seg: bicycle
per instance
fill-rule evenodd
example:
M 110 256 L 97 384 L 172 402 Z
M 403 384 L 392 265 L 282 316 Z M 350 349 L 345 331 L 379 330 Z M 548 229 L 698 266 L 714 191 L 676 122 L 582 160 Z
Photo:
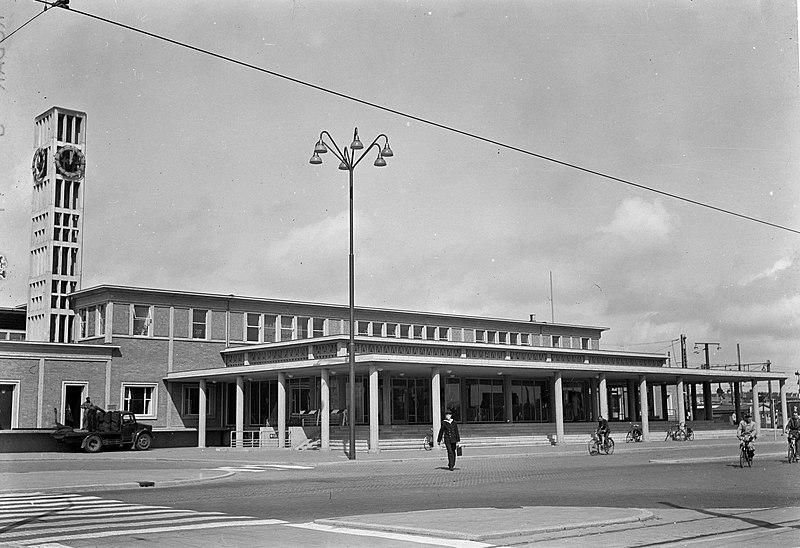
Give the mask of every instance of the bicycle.
M 676 423 L 667 428 L 665 442 L 671 439 L 674 441 L 694 441 L 694 433 L 692 429 L 682 423 Z
M 740 455 L 739 460 L 740 468 L 743 468 L 745 464 L 751 468 L 754 455 L 754 450 L 750 445 L 752 440 L 749 438 L 743 438 L 740 444 Z
M 432 450 L 434 445 L 433 434 L 433 428 L 431 428 L 430 433 L 424 436 L 423 441 L 423 446 L 424 450 L 428 451 Z
M 643 438 L 642 430 L 639 424 L 631 423 L 631 427 L 626 435 L 625 441 L 626 443 L 635 442 L 642 442 Z
M 798 445 L 800 445 L 800 437 L 790 434 L 788 438 L 788 454 L 787 452 L 788 463 L 798 462 Z
M 596 433 L 592 433 L 592 438 L 589 442 L 588 447 L 590 455 L 595 456 L 602 452 L 608 455 L 613 454 L 615 444 L 613 439 L 608 434 L 605 438 L 605 442 L 601 445 L 599 437 Z

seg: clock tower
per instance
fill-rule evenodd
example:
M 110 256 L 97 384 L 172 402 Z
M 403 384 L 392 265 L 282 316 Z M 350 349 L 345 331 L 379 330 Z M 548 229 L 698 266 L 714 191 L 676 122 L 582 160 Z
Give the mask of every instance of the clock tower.
M 33 182 L 32 225 L 26 332 L 26 341 L 73 342 L 75 338 L 75 314 L 71 306 L 70 294 L 80 288 L 81 274 L 84 193 L 86 113 L 54 107 L 35 118 L 35 148 L 32 165 Z

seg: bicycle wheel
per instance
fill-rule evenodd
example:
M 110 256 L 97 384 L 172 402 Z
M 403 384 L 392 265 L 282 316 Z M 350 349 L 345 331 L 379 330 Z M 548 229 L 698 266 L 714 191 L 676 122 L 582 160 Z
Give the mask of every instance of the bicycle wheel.
M 626 435 L 625 439 L 625 443 L 628 443 L 636 441 L 632 433 L 630 432 L 629 431 Z
M 590 456 L 595 456 L 599 454 L 599 445 L 597 441 L 595 440 L 590 440 L 588 444 L 588 448 Z
M 686 436 L 686 440 L 689 441 L 693 441 L 694 439 L 694 431 L 689 431 Z
M 740 449 L 740 455 L 739 460 L 740 468 L 743 468 L 745 463 L 747 459 L 746 453 L 744 449 Z
M 788 448 L 787 457 L 788 463 L 793 463 L 795 459 L 796 461 L 795 451 L 794 447 L 791 441 L 790 442 Z
M 687 439 L 685 430 L 677 430 L 675 434 L 675 439 L 678 441 L 684 441 Z
M 614 440 L 609 437 L 606 442 L 604 449 L 605 453 L 609 455 L 613 454 L 615 445 Z
M 426 435 L 423 440 L 423 448 L 427 451 L 431 451 L 433 447 L 432 438 L 432 436 L 428 435 Z
M 753 456 L 748 452 L 746 456 L 746 462 L 748 467 L 750 467 L 752 466 Z

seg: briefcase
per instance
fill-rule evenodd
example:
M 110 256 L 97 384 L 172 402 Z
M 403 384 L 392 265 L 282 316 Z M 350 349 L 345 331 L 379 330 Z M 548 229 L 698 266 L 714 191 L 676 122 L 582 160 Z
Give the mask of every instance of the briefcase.
M 462 456 L 462 448 L 461 446 L 457 446 L 456 451 L 456 455 L 458 456 Z

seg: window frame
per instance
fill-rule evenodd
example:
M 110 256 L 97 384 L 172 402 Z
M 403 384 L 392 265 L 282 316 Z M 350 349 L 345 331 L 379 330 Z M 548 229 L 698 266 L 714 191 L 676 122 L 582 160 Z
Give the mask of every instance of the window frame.
M 130 329 L 129 331 L 132 336 L 141 337 L 152 337 L 153 317 L 153 305 L 137 304 L 132 303 L 130 306 L 131 307 L 130 320 Z M 146 333 L 137 333 L 137 321 L 141 321 L 142 317 L 137 315 L 137 308 L 147 308 L 147 316 L 143 318 L 145 323 Z
M 185 384 L 182 387 L 181 412 L 181 417 L 199 417 L 199 395 L 200 389 L 199 385 Z M 216 413 L 215 406 L 216 408 L 215 385 L 207 385 L 207 400 L 206 417 L 213 417 Z M 187 410 L 187 403 L 191 401 L 187 393 L 191 391 L 196 392 L 198 412 L 193 413 Z
M 209 320 L 210 310 L 208 309 L 191 308 L 190 311 L 191 326 L 190 335 L 190 339 L 199 340 L 209 340 Z M 203 336 L 196 336 L 196 326 L 200 325 L 202 324 L 195 319 L 195 313 L 203 313 L 204 317 L 202 322 L 203 332 Z

